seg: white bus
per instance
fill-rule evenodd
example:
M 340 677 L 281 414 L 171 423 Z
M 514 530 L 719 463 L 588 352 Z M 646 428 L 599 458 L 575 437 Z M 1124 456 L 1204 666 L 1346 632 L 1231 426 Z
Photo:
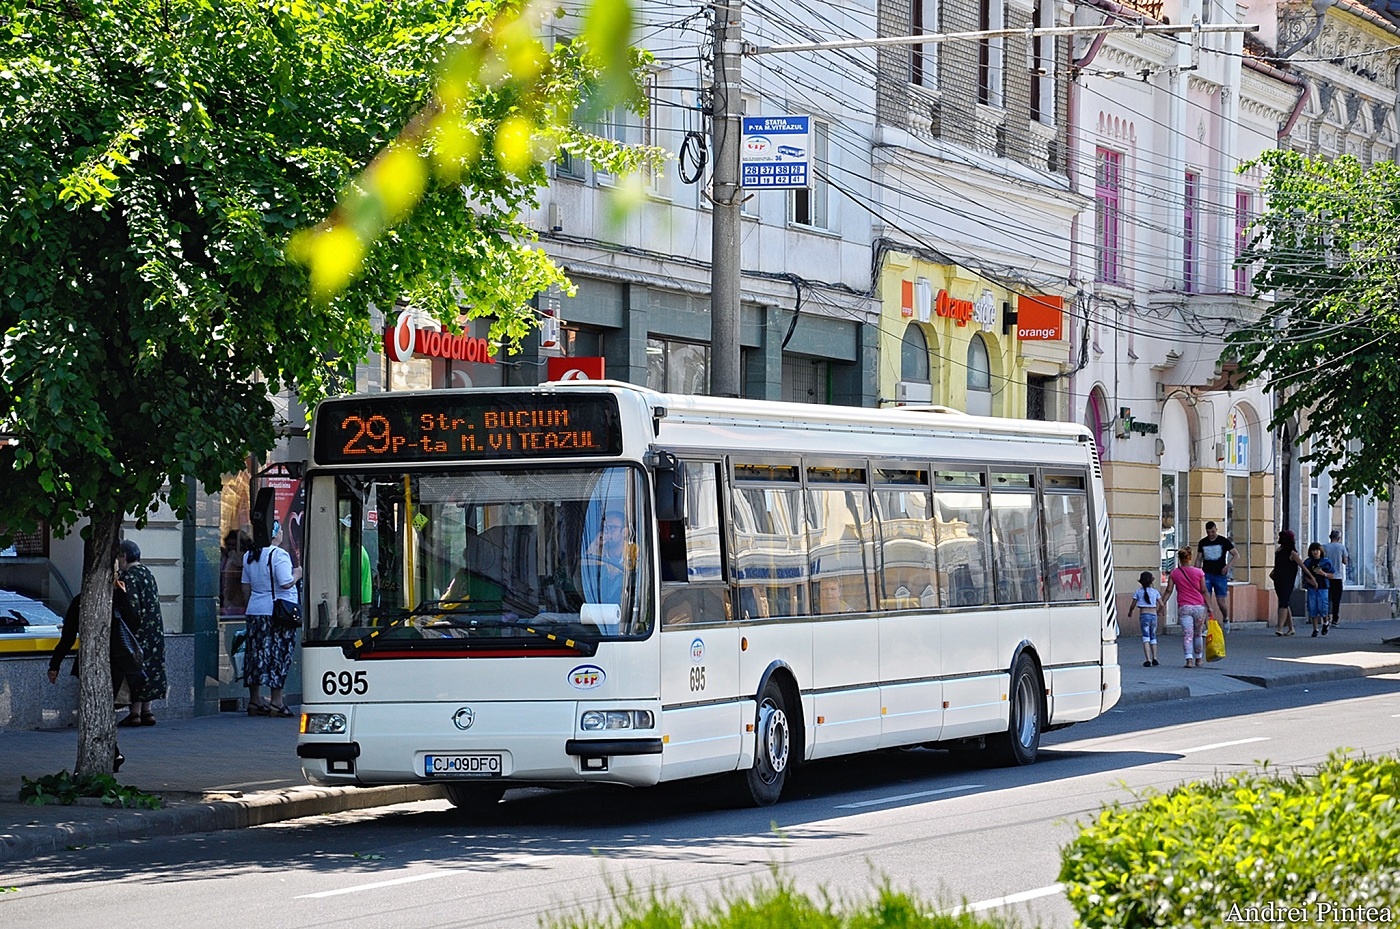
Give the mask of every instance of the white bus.
M 1034 762 L 1042 732 L 1097 717 L 1120 698 L 1110 545 L 1100 466 L 1089 432 L 1077 425 L 973 417 L 939 408 L 882 410 L 666 395 L 616 382 L 583 382 L 530 388 L 371 394 L 325 401 L 314 414 L 305 532 L 305 690 L 298 750 L 307 779 L 318 784 L 369 785 L 440 782 L 459 807 L 496 801 L 509 786 L 603 783 L 638 785 L 726 774 L 746 802 L 775 803 L 795 766 L 819 758 L 922 743 L 985 751 L 1003 764 Z

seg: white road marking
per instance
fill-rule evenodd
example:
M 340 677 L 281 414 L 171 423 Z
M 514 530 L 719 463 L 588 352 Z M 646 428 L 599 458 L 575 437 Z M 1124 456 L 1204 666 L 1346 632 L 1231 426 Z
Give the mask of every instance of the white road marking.
M 1253 737 L 1237 740 L 1210 744 L 1183 749 L 1180 749 L 1169 753 L 1174 754 L 1186 754 L 1245 744 L 1261 742 L 1270 740 L 1270 737 Z
M 320 892 L 298 896 L 294 899 L 314 899 L 323 898 L 411 883 L 458 874 L 463 872 L 454 870 L 439 870 L 395 879 L 364 884 L 335 890 Z
M 1048 886 L 964 905 L 950 911 L 949 915 L 956 916 L 965 913 L 973 913 L 1008 906 L 1027 901 L 1061 893 L 1064 889 L 1064 885 L 1058 882 Z
M 839 805 L 835 809 L 854 809 L 901 802 L 906 800 L 915 799 L 949 793 L 962 791 L 980 789 L 985 785 L 969 784 L 927 791 L 898 795 L 890 797 Z

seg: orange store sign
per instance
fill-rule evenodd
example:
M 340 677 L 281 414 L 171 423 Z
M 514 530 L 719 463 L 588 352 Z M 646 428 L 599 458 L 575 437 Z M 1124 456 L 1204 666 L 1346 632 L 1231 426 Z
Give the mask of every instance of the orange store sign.
M 1064 337 L 1063 328 L 1063 298 L 1058 296 L 1031 296 L 1021 295 L 1018 300 L 1017 337 L 1024 341 L 1047 341 L 1060 340 Z

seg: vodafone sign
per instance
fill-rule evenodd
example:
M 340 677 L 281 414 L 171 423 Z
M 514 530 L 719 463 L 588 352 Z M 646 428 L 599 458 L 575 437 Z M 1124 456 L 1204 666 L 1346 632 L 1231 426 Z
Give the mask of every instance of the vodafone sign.
M 384 343 L 386 356 L 397 363 L 407 361 L 415 355 L 490 364 L 495 364 L 488 341 L 481 338 L 418 328 L 410 309 L 400 314 L 395 325 L 385 330 Z
M 584 380 L 604 380 L 605 365 L 603 357 L 549 357 L 546 362 L 546 376 L 549 381 Z

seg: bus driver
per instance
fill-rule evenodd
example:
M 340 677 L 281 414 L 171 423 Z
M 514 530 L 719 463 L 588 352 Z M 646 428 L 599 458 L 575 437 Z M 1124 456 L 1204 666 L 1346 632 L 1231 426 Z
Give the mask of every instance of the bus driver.
M 626 517 L 621 510 L 609 510 L 604 517 L 599 537 L 590 546 L 584 561 L 585 590 L 597 596 L 595 602 L 621 603 L 626 579 L 636 568 L 638 547 L 631 539 Z

